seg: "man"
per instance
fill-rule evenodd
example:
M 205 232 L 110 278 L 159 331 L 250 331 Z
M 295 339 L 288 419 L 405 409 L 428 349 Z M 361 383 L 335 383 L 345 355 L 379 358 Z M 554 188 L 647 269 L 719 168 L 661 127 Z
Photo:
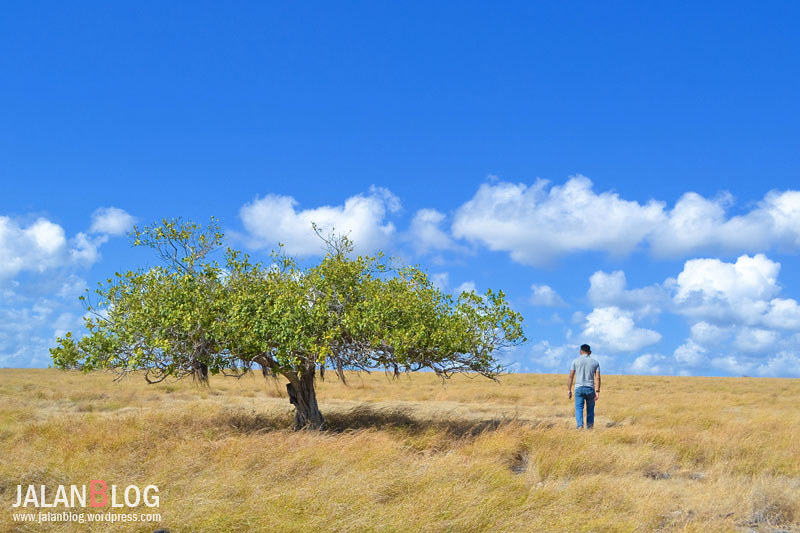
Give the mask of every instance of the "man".
M 568 398 L 572 399 L 573 391 L 573 380 L 575 384 L 575 412 L 578 430 L 583 428 L 583 423 L 584 401 L 586 405 L 586 429 L 592 429 L 594 424 L 594 411 L 595 403 L 599 398 L 601 381 L 599 367 L 599 363 L 594 359 L 590 357 L 591 350 L 589 345 L 583 344 L 580 348 L 580 356 L 573 361 L 569 372 L 568 389 Z

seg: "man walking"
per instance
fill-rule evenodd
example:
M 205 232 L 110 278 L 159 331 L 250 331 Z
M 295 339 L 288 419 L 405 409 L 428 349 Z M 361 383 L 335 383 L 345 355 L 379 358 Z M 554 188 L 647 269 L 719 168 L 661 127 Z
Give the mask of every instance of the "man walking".
M 578 430 L 582 428 L 584 424 L 583 418 L 584 402 L 586 406 L 586 429 L 592 429 L 594 424 L 594 411 L 595 403 L 599 398 L 601 380 L 598 362 L 590 356 L 591 350 L 589 345 L 583 344 L 580 348 L 580 356 L 573 361 L 569 372 L 568 389 L 568 396 L 571 400 L 573 393 L 573 382 L 575 382 L 575 412 Z

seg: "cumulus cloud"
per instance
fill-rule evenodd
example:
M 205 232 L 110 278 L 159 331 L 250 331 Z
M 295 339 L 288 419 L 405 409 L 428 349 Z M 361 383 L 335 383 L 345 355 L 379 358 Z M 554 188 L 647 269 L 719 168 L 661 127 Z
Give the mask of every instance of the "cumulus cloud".
M 781 286 L 778 280 L 781 265 L 762 254 L 744 255 L 731 262 L 713 258 L 688 259 L 676 278 L 669 278 L 662 283 L 638 289 L 628 289 L 623 271 L 597 272 L 591 276 L 588 299 L 596 307 L 585 319 L 584 335 L 592 335 L 598 343 L 613 351 L 633 351 L 659 340 L 657 332 L 636 327 L 635 317 L 648 314 L 648 306 L 688 317 L 690 335 L 673 352 L 671 358 L 661 355 L 645 354 L 631 371 L 643 372 L 645 362 L 660 367 L 660 372 L 688 373 L 689 369 L 708 368 L 733 375 L 778 375 L 776 369 L 797 355 L 777 351 L 782 348 L 800 343 L 800 306 L 796 300 L 780 296 Z M 573 321 L 580 321 L 585 318 L 577 312 Z
M 434 209 L 422 209 L 417 211 L 412 220 L 407 235 L 407 239 L 418 254 L 424 254 L 435 251 L 454 251 L 463 250 L 441 226 L 446 218 L 444 214 Z
M 760 376 L 781 377 L 800 377 L 800 356 L 796 353 L 783 351 L 770 358 L 766 361 L 758 365 L 754 372 Z
M 65 230 L 59 225 L 44 218 L 40 218 L 26 226 L 6 216 L 0 216 L 0 279 L 13 277 L 22 271 L 43 272 L 52 268 L 74 265 L 90 265 L 98 260 L 99 256 L 98 246 L 102 243 L 102 239 L 93 239 L 82 232 L 67 240 Z
M 697 249 L 715 244 L 722 238 L 722 234 L 726 233 L 725 218 L 726 209 L 734 202 L 731 194 L 722 194 L 714 199 L 707 199 L 694 192 L 688 192 L 681 197 L 672 209 L 668 213 L 663 223 L 656 227 L 650 238 L 651 244 L 654 254 L 661 256 L 674 257 Z
M 741 255 L 733 264 L 716 259 L 695 259 L 687 261 L 674 283 L 674 302 L 676 311 L 698 320 L 726 324 L 732 323 L 750 326 L 762 326 L 768 328 L 795 330 L 800 328 L 800 307 L 794 299 L 785 299 L 776 297 L 781 289 L 778 283 L 778 276 L 781 265 L 762 254 L 753 256 Z
M 106 208 L 96 211 L 92 216 L 92 226 L 88 233 L 79 232 L 70 237 L 62 226 L 44 217 L 22 220 L 0 215 L 0 366 L 25 367 L 43 367 L 50 362 L 49 349 L 53 344 L 56 336 L 82 327 L 81 306 L 77 299 L 86 289 L 88 283 L 75 272 L 100 260 L 99 247 L 120 230 L 119 223 L 125 211 Z
M 609 273 L 597 271 L 590 278 L 590 286 L 587 296 L 592 304 L 599 307 L 614 306 L 635 311 L 640 316 L 659 313 L 669 302 L 669 294 L 663 285 L 657 285 L 636 289 L 627 289 L 627 281 L 624 271 L 619 270 Z
M 91 265 L 98 261 L 100 257 L 99 247 L 106 242 L 108 237 L 104 235 L 96 238 L 92 238 L 81 232 L 75 235 L 72 241 L 72 245 L 68 252 L 71 262 L 75 264 Z
M 731 194 L 724 194 L 710 200 L 692 192 L 684 194 L 668 214 L 667 221 L 654 232 L 651 241 L 653 252 L 659 256 L 677 256 L 701 249 L 730 252 L 759 252 L 776 246 L 795 248 L 800 247 L 800 191 L 772 191 L 767 193 L 754 209 L 743 215 L 726 218 L 726 209 L 734 204 Z
M 430 280 L 432 284 L 441 290 L 445 291 L 449 285 L 449 272 L 442 272 L 440 273 L 435 273 L 430 275 Z
M 579 175 L 568 179 L 565 184 L 552 186 L 541 178 L 531 185 L 496 182 L 482 184 L 476 194 L 456 211 L 452 229 L 453 236 L 484 245 L 491 250 L 508 252 L 515 261 L 534 266 L 545 265 L 567 254 L 589 251 L 604 252 L 613 255 L 625 255 L 639 247 L 648 247 L 654 256 L 676 258 L 699 252 L 754 253 L 776 248 L 800 251 L 800 191 L 770 191 L 755 207 L 745 214 L 729 217 L 728 210 L 734 203 L 733 197 L 726 191 L 710 199 L 688 191 L 669 210 L 666 203 L 652 199 L 645 203 L 624 199 L 612 191 L 595 192 L 590 179 Z
M 746 375 L 750 374 L 755 365 L 752 362 L 742 357 L 731 355 L 726 355 L 724 356 L 716 357 L 711 360 L 711 365 L 716 368 L 726 373 L 734 375 Z
M 661 340 L 661 335 L 653 330 L 636 327 L 632 312 L 612 306 L 596 308 L 586 317 L 586 323 L 582 335 L 589 340 L 591 344 L 596 344 L 606 350 L 613 352 L 632 352 L 637 351 L 646 346 L 657 343 Z
M 731 334 L 731 328 L 714 325 L 704 321 L 702 321 L 691 325 L 691 338 L 700 344 L 706 346 L 720 343 L 727 339 Z
M 91 217 L 92 221 L 89 233 L 97 233 L 115 236 L 123 235 L 130 230 L 136 221 L 136 218 L 131 215 L 124 210 L 116 207 L 103 207 L 94 211 Z
M 320 255 L 325 252 L 322 243 L 311 227 L 315 222 L 324 236 L 332 231 L 349 235 L 358 250 L 369 252 L 385 246 L 396 229 L 393 223 L 386 221 L 387 214 L 400 210 L 400 201 L 387 189 L 372 186 L 366 195 L 361 194 L 348 198 L 343 205 L 327 206 L 298 210 L 298 202 L 290 196 L 268 195 L 246 204 L 238 212 L 248 235 L 250 244 L 256 248 L 275 247 L 279 242 L 284 244 L 286 253 L 300 255 Z
M 463 292 L 469 292 L 476 291 L 476 284 L 472 281 L 467 281 L 462 283 L 454 289 L 454 293 L 457 295 Z
M 571 177 L 563 186 L 553 186 L 548 191 L 548 181 L 539 179 L 532 186 L 504 182 L 483 184 L 471 200 L 462 205 L 456 212 L 452 228 L 454 236 L 483 244 L 492 250 L 509 252 L 515 261 L 536 266 L 545 265 L 566 254 L 583 251 L 599 251 L 622 256 L 633 250 L 664 218 L 663 203 L 652 201 L 645 204 L 621 199 L 618 194 L 612 192 L 594 193 L 590 179 L 583 176 Z
M 560 307 L 567 306 L 565 302 L 557 293 L 553 288 L 547 285 L 542 285 L 534 284 L 531 286 L 532 294 L 530 300 L 531 304 L 536 306 L 553 307 Z
M 783 350 L 768 356 L 760 357 L 744 354 L 727 354 L 716 357 L 711 360 L 711 366 L 727 374 L 743 376 L 779 377 L 796 378 L 800 377 L 800 356 L 797 351 Z
M 741 328 L 737 333 L 732 344 L 735 349 L 739 352 L 758 354 L 762 354 L 774 347 L 779 339 L 779 335 L 776 331 L 759 328 Z
M 763 324 L 769 327 L 773 328 L 791 330 L 800 330 L 800 306 L 795 299 L 787 299 L 775 298 L 769 301 L 769 308 L 763 318 Z
M 638 374 L 648 374 L 657 375 L 672 374 L 673 372 L 671 367 L 669 364 L 669 358 L 660 354 L 648 353 L 649 354 L 644 354 L 636 358 L 630 367 L 631 371 Z
M 532 359 L 536 364 L 549 369 L 564 369 L 568 368 L 569 361 L 573 360 L 578 349 L 576 345 L 569 345 L 553 346 L 547 341 L 541 341 L 532 346 Z
M 713 351 L 718 352 L 732 336 L 732 328 L 719 326 L 703 321 L 695 323 L 691 327 L 691 335 L 686 341 L 674 350 L 673 356 L 677 363 L 690 367 L 696 367 L 708 362 L 708 354 Z
M 697 366 L 705 362 L 708 351 L 704 346 L 692 339 L 688 339 L 685 343 L 676 348 L 673 354 L 674 359 L 679 363 L 692 367 Z
M 780 268 L 780 264 L 771 260 L 761 253 L 753 257 L 745 255 L 738 258 L 735 263 L 727 263 L 717 259 L 696 259 L 687 261 L 677 279 L 677 292 L 675 296 L 676 301 L 690 303 L 694 297 L 698 297 L 703 301 L 710 299 L 722 299 L 728 301 L 744 299 L 751 300 L 761 300 L 771 297 L 780 290 L 776 282 Z
M 634 318 L 647 314 L 648 305 L 688 317 L 690 328 L 690 336 L 672 352 L 671 365 L 659 355 L 658 361 L 663 368 L 669 366 L 679 372 L 710 365 L 720 371 L 737 375 L 769 371 L 777 350 L 800 339 L 800 307 L 797 300 L 780 296 L 781 288 L 778 279 L 781 265 L 762 254 L 743 255 L 730 263 L 713 257 L 687 260 L 677 278 L 669 278 L 662 283 L 639 289 L 628 289 L 624 273 L 620 271 L 609 273 L 598 271 L 591 276 L 588 297 L 595 309 L 586 319 L 584 334 L 594 335 L 598 342 L 606 344 L 610 350 L 633 351 L 658 340 L 657 333 L 637 327 Z M 649 357 L 639 362 L 654 362 L 655 358 Z

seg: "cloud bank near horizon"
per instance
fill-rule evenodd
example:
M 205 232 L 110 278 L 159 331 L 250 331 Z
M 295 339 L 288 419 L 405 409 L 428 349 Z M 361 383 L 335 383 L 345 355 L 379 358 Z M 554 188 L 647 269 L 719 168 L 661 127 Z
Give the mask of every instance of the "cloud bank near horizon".
M 469 267 L 494 254 L 494 261 L 506 257 L 524 271 L 526 292 L 510 295 L 527 315 L 550 317 L 536 321 L 549 324 L 531 345 L 516 354 L 528 370 L 556 369 L 572 356 L 573 348 L 586 340 L 617 372 L 687 374 L 710 372 L 737 375 L 800 375 L 800 306 L 780 281 L 781 264 L 774 256 L 795 257 L 800 251 L 800 190 L 770 191 L 747 209 L 735 211 L 733 196 L 723 191 L 711 199 L 686 191 L 673 206 L 654 198 L 642 203 L 612 191 L 596 191 L 590 179 L 579 175 L 555 185 L 540 179 L 529 185 L 493 179 L 479 186 L 471 197 L 449 210 L 439 205 L 404 213 L 400 199 L 389 189 L 376 186 L 326 205 L 303 205 L 291 196 L 265 194 L 239 206 L 240 240 L 249 250 L 262 251 L 283 243 L 288 254 L 318 258 L 325 248 L 311 226 L 315 222 L 322 232 L 348 233 L 362 253 L 384 250 L 437 268 L 431 275 L 443 290 L 458 292 L 480 286 Z M 80 309 L 68 302 L 88 285 L 82 273 L 102 260 L 100 248 L 110 239 L 124 234 L 137 219 L 117 207 L 100 207 L 91 214 L 89 229 L 69 235 L 63 227 L 48 218 L 0 216 L 0 288 L 4 297 L 0 312 L 6 323 L 0 329 L 0 366 L 41 365 L 46 359 L 46 348 L 56 333 L 79 325 Z M 542 279 L 540 270 L 580 253 L 605 253 L 612 268 L 597 270 L 583 279 Z M 651 264 L 676 264 L 682 265 L 668 275 L 639 286 L 630 286 L 629 274 L 646 272 Z M 589 286 L 582 295 L 574 293 L 574 285 Z M 447 265 L 462 271 L 452 276 Z M 40 354 L 26 360 L 29 350 Z

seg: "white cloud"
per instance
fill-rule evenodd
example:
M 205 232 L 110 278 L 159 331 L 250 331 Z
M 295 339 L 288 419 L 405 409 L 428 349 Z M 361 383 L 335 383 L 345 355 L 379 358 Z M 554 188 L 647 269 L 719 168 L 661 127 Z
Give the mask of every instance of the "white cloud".
M 606 350 L 613 352 L 632 352 L 660 341 L 661 335 L 653 330 L 636 327 L 632 312 L 613 307 L 595 308 L 586 318 L 586 325 L 583 331 L 582 335 L 589 340 L 589 344 L 597 344 Z
M 67 299 L 76 299 L 83 294 L 87 287 L 87 284 L 85 280 L 73 274 L 69 274 L 65 279 L 60 280 L 60 286 L 55 294 L 60 298 Z
M 694 259 L 686 262 L 683 270 L 678 276 L 675 287 L 674 301 L 679 312 L 698 319 L 727 322 L 732 320 L 745 324 L 753 325 L 761 322 L 770 308 L 769 300 L 779 292 L 780 288 L 777 283 L 777 276 L 780 269 L 780 264 L 769 259 L 761 253 L 753 257 L 745 255 L 739 257 L 735 263 L 727 263 L 717 259 Z
M 68 241 L 64 230 L 61 226 L 46 219 L 40 218 L 26 226 L 6 216 L 0 216 L 0 278 L 10 278 L 23 271 L 42 272 L 54 268 L 75 265 L 91 265 L 99 259 L 98 246 L 104 242 L 104 237 L 94 240 L 80 232 Z
M 54 254 L 66 245 L 65 233 L 62 227 L 45 219 L 41 218 L 30 226 L 22 231 L 28 239 L 34 243 L 37 248 L 47 254 Z
M 457 210 L 452 228 L 455 237 L 481 243 L 495 251 L 507 251 L 516 262 L 537 266 L 544 265 L 563 255 L 583 251 L 599 251 L 621 256 L 630 252 L 664 219 L 663 204 L 651 201 L 646 204 L 621 199 L 618 194 L 612 192 L 594 193 L 590 179 L 580 175 L 571 178 L 562 186 L 554 186 L 547 190 L 548 182 L 540 179 L 530 186 L 503 182 L 482 184 L 474 196 Z
M 727 339 L 731 334 L 731 328 L 717 326 L 704 321 L 701 321 L 691 326 L 691 338 L 701 345 L 706 346 L 720 343 Z
M 66 309 L 79 307 L 73 298 L 32 297 L 27 290 L 11 307 L 0 307 L 0 367 L 38 367 L 47 366 L 50 362 L 49 348 L 53 347 L 56 336 L 62 335 L 67 331 L 79 329 L 84 323 L 78 315 Z
M 782 193 L 777 191 L 770 191 L 760 205 L 758 211 L 768 217 L 775 234 L 779 236 L 785 245 L 792 247 L 800 247 L 800 191 L 786 191 Z
M 105 234 L 94 238 L 89 237 L 84 233 L 80 232 L 73 237 L 72 242 L 72 246 L 69 252 L 69 256 L 72 262 L 77 264 L 90 265 L 98 261 L 100 258 L 99 246 L 105 243 L 108 238 Z
M 740 352 L 756 354 L 762 354 L 774 347 L 778 340 L 779 334 L 775 331 L 758 328 L 751 328 L 745 327 L 738 330 L 732 345 L 735 349 Z
M 358 250 L 371 252 L 386 245 L 389 239 L 395 232 L 395 224 L 385 221 L 387 213 L 393 213 L 400 209 L 400 201 L 389 190 L 372 186 L 368 195 L 358 195 L 348 198 L 343 205 L 319 207 L 301 210 L 296 209 L 298 203 L 290 196 L 270 195 L 256 199 L 241 208 L 239 214 L 249 235 L 251 245 L 258 248 L 276 247 L 279 242 L 283 243 L 287 253 L 301 255 L 320 255 L 324 253 L 323 243 L 312 229 L 312 222 L 317 224 L 325 236 L 332 231 L 349 235 Z
M 669 213 L 667 222 L 656 231 L 651 239 L 653 253 L 658 256 L 678 256 L 701 249 L 728 252 L 759 252 L 775 247 L 800 248 L 800 191 L 789 190 L 784 192 L 774 191 L 767 193 L 754 209 L 743 215 L 726 218 L 726 209 L 734 203 L 731 194 L 723 194 L 710 201 L 695 193 L 685 193 Z
M 429 275 L 431 283 L 442 291 L 445 291 L 449 285 L 449 272 L 443 272 Z
M 124 210 L 116 207 L 103 207 L 94 211 L 91 217 L 92 222 L 89 233 L 98 233 L 116 236 L 122 235 L 131 229 L 137 219 Z
M 110 233 L 98 233 L 91 235 L 81 232 L 69 237 L 62 226 L 43 217 L 27 222 L 0 215 L 0 324 L 0 366 L 25 367 L 43 367 L 50 363 L 49 349 L 53 346 L 56 335 L 82 328 L 83 322 L 80 318 L 81 306 L 77 298 L 87 287 L 86 281 L 76 274 L 76 270 L 96 263 L 100 258 L 99 247 L 109 239 Z M 106 225 L 105 230 L 112 231 L 112 227 Z M 95 211 L 94 222 L 99 220 Z
M 761 362 L 765 368 L 772 368 L 765 362 L 781 345 L 791 344 L 787 333 L 800 339 L 800 306 L 795 299 L 778 297 L 781 289 L 778 279 L 781 265 L 762 254 L 752 256 L 744 255 L 732 262 L 709 258 L 687 260 L 677 278 L 669 278 L 663 283 L 639 289 L 629 289 L 623 272 L 595 272 L 590 279 L 590 287 L 587 296 L 596 309 L 587 317 L 583 335 L 592 335 L 602 345 L 613 351 L 632 351 L 655 342 L 660 338 L 656 332 L 636 327 L 635 317 L 648 314 L 648 308 L 663 309 L 689 317 L 691 334 L 672 354 L 676 372 L 708 365 L 728 373 L 748 374 Z
M 674 283 L 675 292 L 673 299 L 676 311 L 700 321 L 694 326 L 700 329 L 692 335 L 703 344 L 701 328 L 708 334 L 720 333 L 723 329 L 711 330 L 711 326 L 726 328 L 733 324 L 752 327 L 759 327 L 763 330 L 784 330 L 797 331 L 800 327 L 800 307 L 796 300 L 776 297 L 781 289 L 778 283 L 778 275 L 781 265 L 761 254 L 752 257 L 745 255 L 738 258 L 734 264 L 715 259 L 696 259 L 688 261 Z M 742 330 L 737 343 L 743 350 L 752 352 L 758 344 L 766 347 L 766 333 L 759 334 L 761 340 L 755 340 L 748 330 Z
M 423 254 L 434 251 L 452 251 L 463 250 L 440 226 L 446 218 L 444 214 L 434 209 L 422 209 L 417 211 L 411 222 L 410 228 L 408 232 L 407 239 L 418 254 Z
M 761 376 L 780 377 L 800 377 L 800 358 L 797 354 L 784 351 L 779 353 L 775 356 L 770 358 L 765 362 L 761 364 L 755 369 L 755 373 Z
M 659 313 L 669 302 L 669 295 L 666 289 L 661 285 L 657 285 L 636 289 L 628 290 L 626 277 L 623 271 L 619 270 L 611 273 L 600 271 L 595 272 L 590 278 L 590 287 L 587 295 L 590 301 L 594 306 L 603 307 L 614 306 L 635 311 L 637 315 L 642 316 Z
M 766 326 L 779 329 L 796 330 L 800 330 L 800 307 L 795 299 L 786 299 L 774 298 L 769 303 L 769 309 L 764 316 L 763 322 Z
M 674 359 L 679 363 L 690 366 L 697 366 L 705 362 L 708 351 L 706 348 L 692 339 L 688 339 L 685 343 L 676 348 L 673 354 Z
M 754 368 L 753 363 L 742 358 L 731 355 L 717 357 L 711 360 L 711 365 L 716 368 L 732 375 L 749 375 Z
M 52 322 L 51 326 L 54 331 L 54 337 L 61 337 L 70 331 L 79 331 L 84 326 L 84 322 L 81 316 L 74 313 L 65 311 L 60 313 L 56 319 Z
M 659 257 L 679 257 L 702 251 L 733 253 L 755 253 L 777 248 L 800 251 L 800 191 L 771 191 L 750 211 L 742 215 L 729 217 L 727 212 L 734 202 L 733 196 L 724 192 L 710 199 L 693 192 L 686 192 L 671 209 L 666 209 L 666 203 L 652 199 L 644 204 L 622 198 L 612 191 L 596 193 L 589 178 L 578 175 L 568 179 L 564 185 L 550 187 L 547 181 L 539 179 L 531 185 L 492 181 L 482 185 L 472 198 L 457 210 L 452 228 L 455 237 L 483 244 L 491 250 L 509 252 L 516 262 L 541 267 L 566 254 L 590 251 L 605 252 L 614 255 L 626 255 L 638 247 L 648 245 L 652 255 Z
M 458 295 L 464 292 L 469 292 L 477 290 L 475 284 L 473 281 L 467 281 L 462 283 L 454 289 L 454 294 Z
M 689 299 L 692 292 L 698 292 L 706 296 L 721 296 L 729 300 L 745 298 L 750 300 L 763 299 L 775 294 L 779 289 L 776 282 L 780 268 L 780 264 L 769 259 L 763 253 L 752 257 L 745 255 L 739 257 L 735 263 L 726 263 L 718 259 L 695 259 L 686 262 L 683 270 L 677 278 L 678 288 L 676 299 L 680 301 Z
M 51 362 L 48 351 L 53 344 L 52 342 L 45 338 L 37 335 L 29 335 L 25 337 L 17 336 L 10 338 L 4 338 L 0 333 L 0 368 L 36 368 L 47 367 Z
M 725 227 L 725 210 L 734 202 L 731 194 L 723 194 L 714 199 L 709 200 L 694 192 L 688 192 L 681 197 L 672 209 L 668 213 L 665 222 L 657 227 L 650 239 L 652 250 L 656 256 L 676 257 L 700 248 L 716 245 L 720 239 Z
M 648 353 L 649 354 L 644 354 L 636 358 L 630 367 L 631 371 L 638 374 L 649 374 L 656 375 L 673 374 L 672 367 L 668 365 L 669 359 L 662 355 L 658 354 Z
M 739 375 L 752 373 L 760 361 L 763 372 L 767 372 L 776 350 L 783 345 L 792 344 L 786 334 L 800 330 L 800 307 L 796 300 L 778 297 L 781 288 L 777 280 L 781 265 L 760 253 L 752 257 L 745 255 L 730 263 L 715 259 L 695 259 L 686 262 L 683 271 L 669 284 L 673 292 L 673 310 L 695 321 L 691 326 L 691 335 L 682 345 L 675 349 L 674 356 L 678 363 L 692 367 L 697 367 L 710 361 L 712 366 L 727 373 Z
M 536 306 L 555 307 L 561 307 L 566 305 L 565 301 L 560 297 L 554 289 L 547 285 L 541 285 L 533 284 L 531 286 L 532 294 L 530 300 L 531 304 Z
M 566 373 L 566 369 L 569 367 L 569 363 L 576 355 L 578 350 L 578 346 L 570 345 L 553 346 L 547 341 L 540 341 L 533 346 L 532 351 L 532 359 L 537 365 L 551 369 L 563 369 Z

